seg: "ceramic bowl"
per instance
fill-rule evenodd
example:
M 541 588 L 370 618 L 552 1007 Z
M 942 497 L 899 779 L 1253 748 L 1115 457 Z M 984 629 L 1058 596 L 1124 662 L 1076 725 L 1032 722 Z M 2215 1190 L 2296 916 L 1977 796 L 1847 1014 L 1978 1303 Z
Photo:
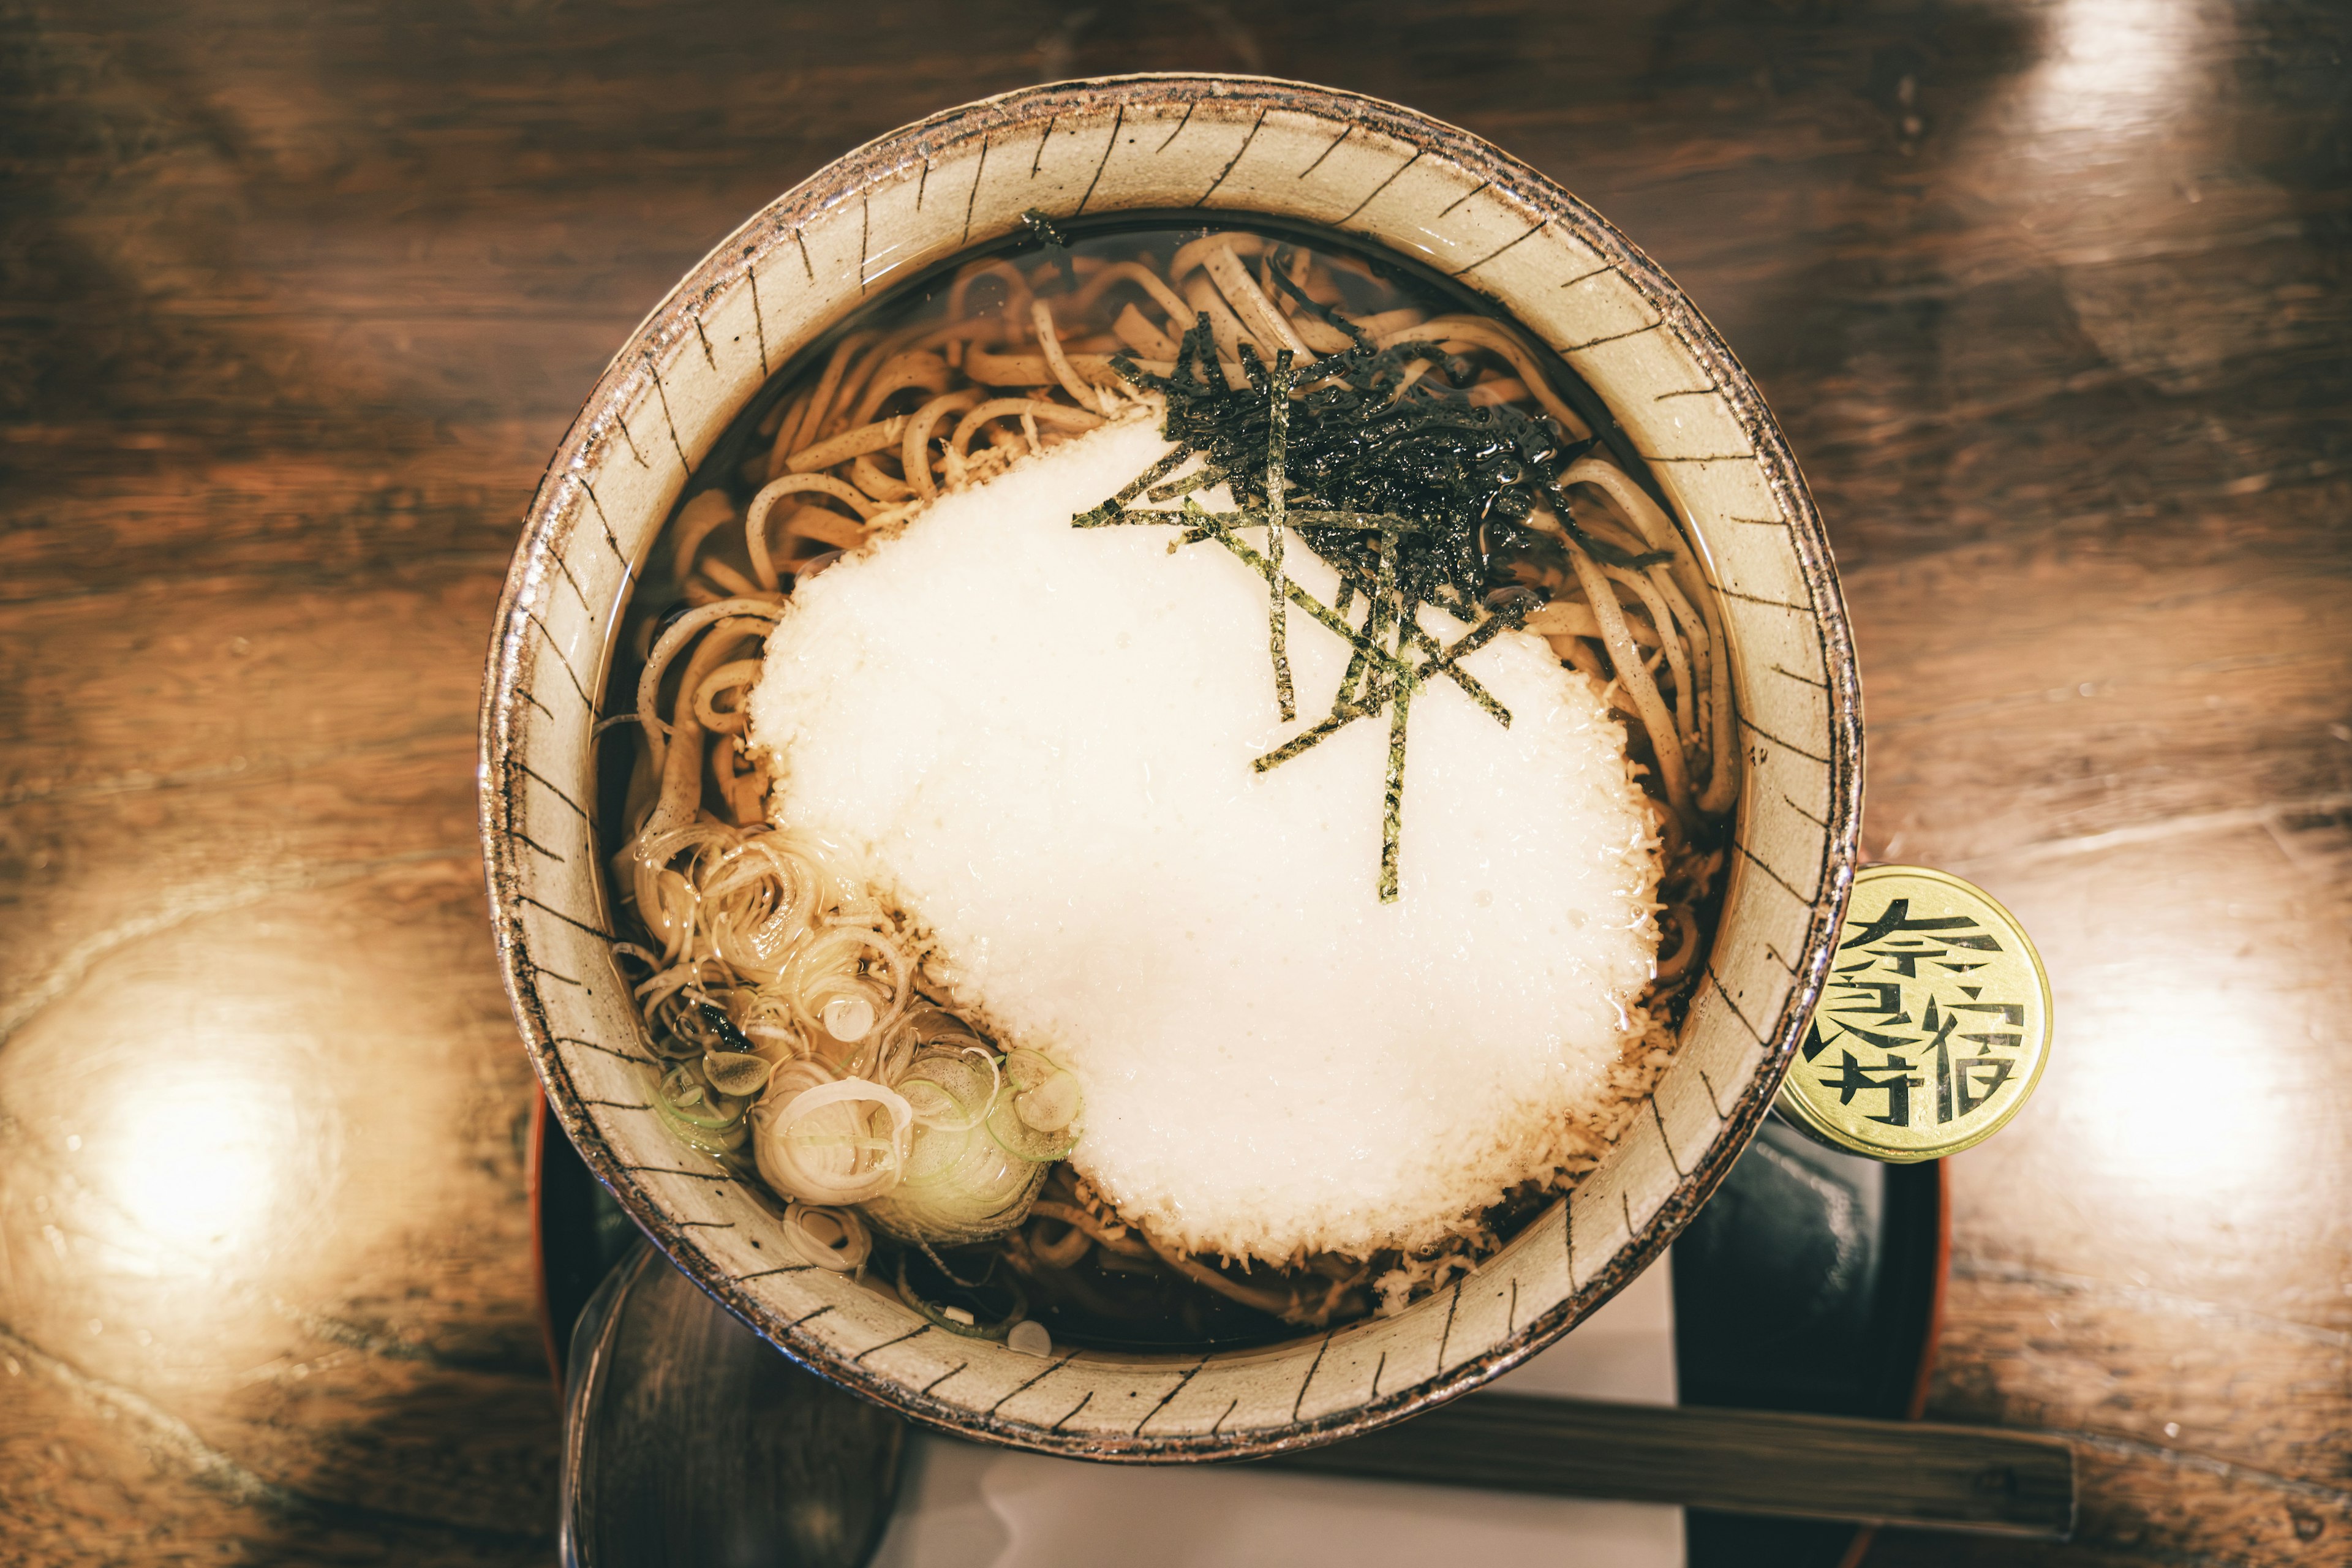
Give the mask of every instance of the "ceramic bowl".
M 622 346 L 556 452 L 531 505 L 499 610 L 480 721 L 480 821 L 498 950 L 518 1021 L 562 1126 L 619 1202 L 688 1275 L 796 1361 L 916 1420 L 971 1438 L 1106 1460 L 1175 1461 L 1260 1455 L 1362 1433 L 1464 1393 L 1555 1342 L 1654 1259 L 1713 1190 L 1765 1114 L 1817 996 L 1854 867 L 1861 772 L 1858 684 L 1847 624 L 1822 525 L 1781 432 L 1729 350 L 1682 292 L 1609 223 L 1544 175 L 1468 133 L 1394 105 L 1326 89 L 1262 79 L 1150 75 L 1033 88 L 940 114 L 853 152 L 772 203 L 699 262 Z M 1707 973 L 1654 1098 L 1595 1172 L 1474 1273 L 1402 1313 L 1255 1349 L 1207 1354 L 1027 1353 L 929 1329 L 897 1300 L 836 1274 L 794 1269 L 768 1209 L 681 1154 L 649 1109 L 629 992 L 609 952 L 602 844 L 591 817 L 593 733 L 608 637 L 642 559 L 701 457 L 775 368 L 892 283 L 1012 231 L 1031 207 L 1056 219 L 1150 209 L 1239 221 L 1255 214 L 1320 226 L 1399 253 L 1481 292 L 1567 357 L 1628 432 L 1701 547 L 1728 626 L 1746 773 L 1728 889 Z

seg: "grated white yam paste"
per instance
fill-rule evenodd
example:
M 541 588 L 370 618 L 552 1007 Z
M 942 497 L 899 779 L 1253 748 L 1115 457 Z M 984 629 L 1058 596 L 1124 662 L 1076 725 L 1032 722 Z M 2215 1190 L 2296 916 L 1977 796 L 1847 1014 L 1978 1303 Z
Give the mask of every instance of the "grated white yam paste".
M 1270 667 L 1265 582 L 1212 541 L 1168 552 L 1175 528 L 1069 525 L 1167 450 L 1152 419 L 1108 426 L 958 494 L 802 585 L 774 637 L 750 706 L 751 732 L 777 773 L 776 819 L 843 848 L 930 934 L 959 976 L 957 998 L 1004 1043 L 1046 1049 L 1078 1074 L 1086 1099 L 1076 1166 L 1128 1218 L 1184 1250 L 1271 1260 L 1426 1244 L 1460 1232 L 1508 1188 L 1589 1155 L 1612 1103 L 1611 1065 L 1647 1026 L 1635 1003 L 1654 970 L 1656 861 L 1651 820 L 1598 691 L 1529 634 L 1507 634 L 1464 662 L 1513 713 L 1507 731 L 1443 679 L 1412 707 L 1398 902 L 1377 900 L 1388 720 L 1364 721 L 1263 775 L 1250 763 L 1330 710 L 1347 647 L 1301 611 L 1287 625 L 1301 719 L 1280 722 Z M 1332 604 L 1335 575 L 1292 535 L 1287 566 L 1306 590 Z M 1424 625 L 1447 640 L 1467 629 L 1433 611 Z

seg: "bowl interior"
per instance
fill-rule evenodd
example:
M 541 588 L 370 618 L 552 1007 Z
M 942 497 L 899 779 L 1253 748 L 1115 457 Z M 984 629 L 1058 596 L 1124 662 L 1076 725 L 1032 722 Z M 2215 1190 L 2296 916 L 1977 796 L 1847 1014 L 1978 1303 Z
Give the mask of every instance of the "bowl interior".
M 518 1016 L 562 1123 L 625 1206 L 688 1273 L 795 1359 L 913 1417 L 971 1436 L 1091 1457 L 1138 1460 L 1233 1457 L 1351 1435 L 1452 1396 L 1540 1350 L 1639 1272 L 1713 1189 L 1765 1111 L 1817 992 L 1853 868 L 1860 775 L 1858 692 L 1845 619 L 1820 522 L 1779 431 L 1742 371 L 1687 300 L 1602 219 L 1539 175 L 1467 134 L 1374 100 L 1259 79 L 1150 77 L 1038 88 L 946 113 L 860 149 L 778 200 L 714 250 L 647 319 L 601 379 L 536 495 L 501 605 L 482 711 L 482 826 L 499 946 Z M 633 576 L 694 468 L 772 370 L 881 289 L 1015 228 L 1032 207 L 1055 218 L 1150 210 L 1307 222 L 1402 254 L 1484 294 L 1558 350 L 1605 402 L 1697 542 L 1729 630 L 1745 773 L 1727 887 L 1712 954 L 1671 1066 L 1641 1115 L 1599 1168 L 1469 1277 L 1399 1314 L 1252 1350 L 1174 1355 L 1059 1351 L 1045 1360 L 934 1329 L 891 1299 L 793 1260 L 769 1210 L 673 1144 L 646 1101 L 633 1004 L 611 957 L 593 801 L 593 732 L 607 643 Z

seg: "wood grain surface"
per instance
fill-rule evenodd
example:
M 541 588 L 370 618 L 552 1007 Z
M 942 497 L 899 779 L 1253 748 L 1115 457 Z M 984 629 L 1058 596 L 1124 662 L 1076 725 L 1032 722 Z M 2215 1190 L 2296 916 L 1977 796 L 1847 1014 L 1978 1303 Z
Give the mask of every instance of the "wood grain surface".
M 2037 1101 L 1998 1140 L 1953 1162 L 1957 1269 L 1930 1415 L 2073 1438 L 2084 1489 L 2076 1542 L 2039 1547 L 1882 1532 L 1874 1564 L 2331 1563 L 2352 1545 L 2352 16 L 2314 0 L 1680 0 L 1605 5 L 746 5 L 0 0 L 0 1561 L 29 1563 L 540 1563 L 551 1558 L 556 1413 L 536 1342 L 519 1144 L 531 1087 L 494 977 L 473 835 L 473 704 L 499 575 L 539 469 L 608 354 L 673 279 L 750 211 L 847 146 L 938 107 L 1041 79 L 1143 68 L 1267 70 L 1389 96 L 1472 128 L 1548 170 L 1616 221 L 1706 309 L 1772 399 L 1831 521 L 1868 695 L 1868 849 L 1979 879 L 2033 930 L 2054 978 L 2060 1043 Z

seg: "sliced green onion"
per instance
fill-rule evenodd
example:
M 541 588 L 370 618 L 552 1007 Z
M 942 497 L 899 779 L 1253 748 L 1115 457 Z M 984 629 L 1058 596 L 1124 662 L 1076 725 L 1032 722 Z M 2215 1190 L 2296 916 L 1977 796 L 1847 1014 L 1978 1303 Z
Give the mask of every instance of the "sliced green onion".
M 908 1280 L 906 1257 L 902 1254 L 898 1265 L 898 1293 L 907 1305 L 933 1326 L 964 1337 L 1003 1342 L 1014 1325 L 1027 1318 L 1027 1298 L 1017 1283 L 1006 1279 L 1002 1288 L 1012 1297 L 1013 1306 L 1001 1319 L 981 1320 L 968 1309 L 935 1303 L 921 1296 Z
M 745 1113 L 749 1102 L 711 1097 L 691 1064 L 680 1063 L 665 1072 L 652 1098 L 656 1113 L 675 1137 L 690 1148 L 716 1158 L 740 1149 L 750 1131 Z
M 903 1239 L 955 1246 L 1002 1234 L 1018 1226 L 1026 1216 L 1046 1173 L 1046 1166 L 1012 1155 L 981 1127 L 916 1127 L 899 1184 L 865 1204 L 864 1212 L 878 1227 Z
M 670 1109 L 665 1102 L 656 1100 L 656 1112 L 672 1135 L 686 1147 L 716 1159 L 734 1153 L 741 1149 L 750 1135 L 749 1122 L 740 1120 L 724 1130 L 713 1130 L 693 1124 Z
M 740 1100 L 730 1103 L 726 1098 L 710 1099 L 691 1065 L 680 1064 L 665 1074 L 656 1093 L 657 1103 L 670 1118 L 703 1131 L 719 1131 L 737 1126 L 743 1115 L 745 1104 Z
M 992 1111 L 986 1125 L 992 1142 L 1014 1157 L 1041 1167 L 1066 1157 L 1078 1142 L 1075 1131 L 1052 1131 L 1037 1129 L 1022 1121 L 1014 1106 L 1008 1100 Z
M 901 1186 L 910 1183 L 918 1186 L 932 1185 L 948 1179 L 966 1156 L 965 1142 L 971 1136 L 969 1130 L 944 1131 L 919 1123 L 910 1137 L 908 1152 L 902 1172 Z
M 1078 1142 L 1079 1092 L 1075 1077 L 1040 1052 L 1022 1047 L 1007 1055 L 1003 1069 L 1009 1093 L 1000 1095 L 986 1121 L 991 1137 L 1000 1147 L 1022 1160 L 1043 1163 L 1065 1158 Z
M 787 1196 L 822 1205 L 855 1204 L 881 1195 L 899 1182 L 912 1112 L 907 1101 L 892 1089 L 866 1079 L 850 1078 L 803 1089 L 780 1102 L 772 1091 L 763 1109 L 764 1125 L 755 1146 L 760 1171 L 770 1185 Z
M 1002 1081 L 993 1055 L 976 1046 L 955 1048 L 929 1047 L 918 1054 L 898 1081 L 898 1088 L 914 1108 L 917 1123 L 946 1131 L 962 1131 L 981 1124 L 992 1109 Z
M 1022 1120 L 1035 1130 L 1050 1132 L 1062 1131 L 1076 1120 L 1082 1104 L 1076 1076 L 1062 1070 L 1046 1079 L 1043 1083 L 1017 1092 L 1013 1102 Z
M 862 1040 L 874 1029 L 877 1016 L 873 1002 L 862 994 L 839 994 L 828 1000 L 823 1008 L 821 1020 L 826 1032 L 837 1042 L 853 1043 Z
M 745 1099 L 757 1095 L 768 1083 L 774 1070 L 772 1062 L 757 1055 L 733 1051 L 709 1051 L 703 1058 L 704 1075 L 713 1089 L 728 1096 Z
M 855 1210 L 806 1205 L 795 1200 L 787 1206 L 782 1227 L 785 1243 L 806 1262 L 834 1272 L 852 1272 L 861 1268 L 871 1254 L 871 1237 Z

